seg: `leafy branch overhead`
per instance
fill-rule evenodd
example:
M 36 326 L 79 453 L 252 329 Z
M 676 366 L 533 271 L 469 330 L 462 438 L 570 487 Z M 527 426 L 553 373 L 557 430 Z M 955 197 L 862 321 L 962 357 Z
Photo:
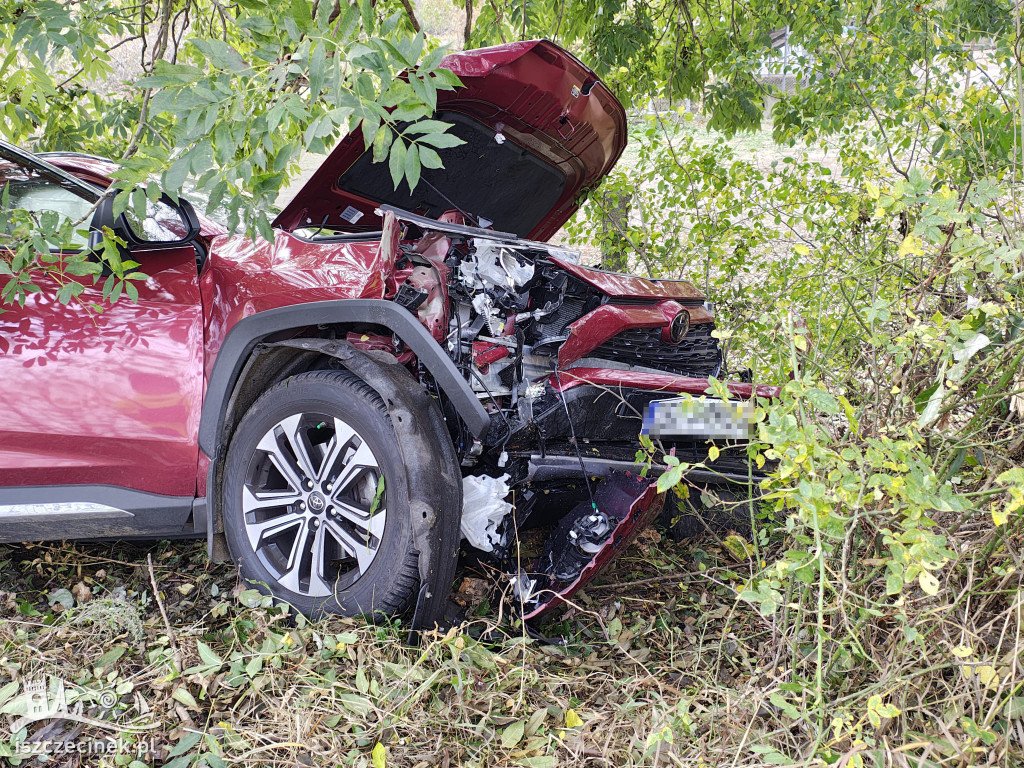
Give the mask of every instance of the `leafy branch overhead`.
M 174 198 L 182 192 L 233 228 L 269 237 L 273 206 L 304 152 L 327 153 L 344 133 L 360 128 L 377 161 L 388 159 L 394 184 L 418 185 L 422 167 L 443 168 L 443 151 L 462 142 L 448 131 L 451 125 L 431 119 L 438 91 L 455 89 L 459 80 L 441 65 L 444 49 L 411 32 L 404 14 L 368 1 L 353 4 L 303 0 L 281 3 L 264 0 L 241 0 L 229 7 L 207 0 L 145 0 L 128 8 L 113 7 L 103 0 L 91 0 L 71 5 L 0 0 L 0 23 L 13 34 L 1 41 L 0 138 L 29 149 L 87 152 L 114 159 L 122 165 L 115 173 L 116 213 L 166 192 Z M 32 272 L 69 274 L 39 241 L 20 260 L 0 259 L 15 284 L 3 296 L 18 301 L 35 289 Z M 37 238 L 68 242 L 55 222 L 36 222 Z M 133 48 L 139 52 L 126 60 L 124 52 Z M 74 297 L 74 287 L 60 299 Z

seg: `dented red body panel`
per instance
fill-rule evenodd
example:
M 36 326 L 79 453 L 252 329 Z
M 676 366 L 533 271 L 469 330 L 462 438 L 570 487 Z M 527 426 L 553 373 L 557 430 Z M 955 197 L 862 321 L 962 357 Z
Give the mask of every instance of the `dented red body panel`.
M 288 233 L 277 231 L 274 242 L 229 236 L 214 238 L 210 256 L 200 278 L 206 325 L 205 369 L 209 375 L 224 337 L 239 320 L 261 311 L 284 306 L 320 301 L 354 298 L 383 298 L 394 291 L 394 258 L 382 257 L 380 240 L 336 243 L 307 241 Z
M 691 283 L 678 280 L 654 280 L 626 274 L 614 273 L 577 264 L 554 256 L 552 260 L 568 272 L 599 289 L 613 299 L 673 299 L 681 301 L 702 302 L 707 298 Z
M 662 301 L 655 305 L 617 305 L 612 303 L 604 304 L 569 326 L 569 337 L 559 350 L 559 367 L 564 368 L 584 357 L 589 352 L 622 331 L 631 328 L 667 328 L 673 317 L 682 310 L 682 306 L 674 301 Z

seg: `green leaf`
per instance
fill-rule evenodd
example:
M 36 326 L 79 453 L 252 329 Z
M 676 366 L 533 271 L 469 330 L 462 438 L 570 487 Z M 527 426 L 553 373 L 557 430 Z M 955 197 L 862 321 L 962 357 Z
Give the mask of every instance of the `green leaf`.
M 64 609 L 70 609 L 74 607 L 75 601 L 70 591 L 64 588 L 60 588 L 50 593 L 47 598 L 49 606 L 52 606 L 59 603 Z
M 260 606 L 265 596 L 256 589 L 247 589 L 249 590 L 244 590 L 238 594 L 238 601 L 243 605 L 250 608 L 254 608 Z
M 224 663 L 216 653 L 215 654 L 208 645 L 201 641 L 197 641 L 198 652 L 204 664 L 219 667 Z
M 419 147 L 415 144 L 410 144 L 407 150 L 405 160 L 405 172 L 410 191 L 413 191 L 419 182 L 421 171 L 421 166 L 419 156 Z
M 189 174 L 191 162 L 187 154 L 178 157 L 169 169 L 163 174 L 163 189 L 169 193 L 177 193 L 182 187 Z
M 373 145 L 373 163 L 382 162 L 388 155 L 388 151 L 391 145 L 393 135 L 391 130 L 386 124 L 382 124 L 379 128 L 374 138 Z
M 453 124 L 433 119 L 421 120 L 412 125 L 405 128 L 403 133 L 412 134 L 444 134 Z
M 769 698 L 770 702 L 781 710 L 788 717 L 793 720 L 800 720 L 800 715 L 795 706 L 788 701 L 780 693 L 772 693 Z
M 501 738 L 502 747 L 506 749 L 510 749 L 518 744 L 523 737 L 525 730 L 525 721 L 519 720 L 506 727 L 502 733 Z
M 386 768 L 386 748 L 379 742 L 372 749 L 371 757 L 373 768 Z
M 0 688 L 0 705 L 5 703 L 19 692 L 21 688 L 21 684 L 17 679 Z
M 84 289 L 83 285 L 75 281 L 71 281 L 62 285 L 58 292 L 57 299 L 60 304 L 67 304 L 75 297 L 81 294 Z
M 1001 484 L 1015 484 L 1024 485 L 1024 468 L 1016 467 L 1002 472 L 997 478 L 997 482 Z
M 1024 719 L 1024 696 L 1010 698 L 1006 705 L 1005 712 L 1006 717 L 1010 719 Z M 0 697 L 0 701 L 2 701 L 2 697 Z
M 901 575 L 889 573 L 886 578 L 886 595 L 898 595 L 903 589 L 904 581 Z
M 372 32 L 374 28 L 374 21 L 373 0 L 360 0 L 360 9 L 363 28 L 366 33 Z
M 423 167 L 434 169 L 443 168 L 442 160 L 436 151 L 428 147 L 422 146 L 418 146 L 419 158 Z
M 197 702 L 190 692 L 186 688 L 178 687 L 172 692 L 171 697 L 187 707 L 194 709 L 198 709 L 199 707 Z
M 516 764 L 528 768 L 555 768 L 557 765 L 557 758 L 554 756 L 547 755 L 545 756 L 529 757 L 518 760 Z
M 292 0 L 290 8 L 291 19 L 295 22 L 296 27 L 303 32 L 308 32 L 313 30 L 313 22 L 311 10 L 311 5 L 309 0 Z
M 101 657 L 94 663 L 94 667 L 100 670 L 105 670 L 113 665 L 124 656 L 127 651 L 127 647 L 118 645 L 111 648 L 101 655 Z
M 203 737 L 203 733 L 194 731 L 186 734 L 172 749 L 169 754 L 169 757 L 175 757 L 183 755 L 196 746 Z
M 237 50 L 227 43 L 218 39 L 191 38 L 190 42 L 200 50 L 214 67 L 234 72 L 241 72 L 247 70 L 248 66 Z
M 432 133 L 420 137 L 418 141 L 426 143 L 438 148 L 449 148 L 462 145 L 466 142 L 452 134 L 444 133 Z
M 838 401 L 830 394 L 818 388 L 809 388 L 805 394 L 806 399 L 818 410 L 829 415 L 835 415 L 841 412 L 841 407 Z
M 396 137 L 393 142 L 390 150 L 389 167 L 394 188 L 397 189 L 405 174 L 405 164 L 406 146 L 401 137 Z
M 657 485 L 657 492 L 664 493 L 680 483 L 684 473 L 689 468 L 689 464 L 678 464 L 671 467 L 658 478 Z
M 339 694 L 336 698 L 342 706 L 356 714 L 361 716 L 367 714 L 373 710 L 372 702 L 368 699 L 357 694 Z

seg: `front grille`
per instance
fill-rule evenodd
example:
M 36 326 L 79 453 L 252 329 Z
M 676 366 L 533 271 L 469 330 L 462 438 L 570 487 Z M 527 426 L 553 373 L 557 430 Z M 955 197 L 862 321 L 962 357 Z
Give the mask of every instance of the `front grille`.
M 536 322 L 536 329 L 539 339 L 566 335 L 568 325 L 576 321 L 583 315 L 586 303 L 584 299 L 567 296 L 557 310 L 548 315 L 541 318 Z
M 685 376 L 701 378 L 720 375 L 722 363 L 722 356 L 718 339 L 711 337 L 714 323 L 704 323 L 692 326 L 680 344 L 674 345 L 662 340 L 662 329 L 628 329 L 621 332 L 598 347 L 586 356 L 641 366 Z

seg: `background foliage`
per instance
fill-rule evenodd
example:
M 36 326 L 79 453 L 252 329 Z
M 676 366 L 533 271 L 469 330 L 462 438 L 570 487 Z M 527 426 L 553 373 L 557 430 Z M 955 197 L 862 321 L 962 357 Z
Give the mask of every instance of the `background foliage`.
M 631 253 L 634 267 L 659 276 L 684 276 L 701 284 L 716 303 L 734 369 L 750 365 L 757 381 L 785 382 L 782 400 L 763 409 L 755 460 L 780 462 L 757 496 L 764 519 L 755 531 L 750 573 L 736 593 L 771 625 L 772 646 L 787 672 L 770 699 L 779 719 L 807 735 L 801 758 L 858 765 L 1013 765 L 1021 761 L 1021 557 L 1024 465 L 1024 261 L 1021 249 L 1021 164 L 1020 33 L 1009 4 L 810 4 L 773 17 L 749 3 L 734 21 L 726 10 L 717 29 L 734 44 L 724 52 L 715 33 L 694 45 L 688 74 L 668 76 L 654 97 L 702 96 L 704 132 L 691 130 L 692 111 L 665 109 L 637 130 L 639 169 L 614 175 L 569 229 L 577 240 Z M 795 91 L 767 93 L 762 38 L 744 23 L 791 26 Z M 727 137 L 763 121 L 775 140 L 743 152 Z M 608 209 L 618 200 L 632 201 L 629 225 L 609 227 Z M 716 27 L 706 16 L 699 29 Z
M 1021 254 L 1022 75 L 1019 9 L 999 1 L 738 3 L 465 0 L 455 40 L 475 46 L 533 36 L 553 37 L 593 65 L 634 111 L 630 159 L 595 192 L 566 233 L 574 241 L 612 253 L 638 272 L 692 279 L 712 297 L 733 370 L 750 366 L 757 381 L 785 384 L 779 402 L 762 405 L 754 461 L 776 467 L 756 496 L 762 515 L 747 532 L 670 547 L 648 540 L 638 559 L 619 562 L 608 591 L 598 586 L 548 632 L 570 636 L 569 655 L 526 640 L 492 656 L 462 634 L 441 639 L 422 655 L 396 650 L 395 635 L 367 632 L 340 642 L 324 628 L 275 629 L 272 609 L 217 607 L 216 594 L 204 601 L 183 645 L 201 637 L 214 654 L 204 670 L 180 677 L 158 648 L 129 653 L 148 681 L 159 670 L 187 692 L 186 715 L 220 716 L 235 700 L 208 690 L 219 674 L 244 687 L 237 702 L 291 702 L 285 681 L 314 679 L 299 691 L 315 713 L 345 694 L 358 747 L 338 762 L 415 764 L 443 731 L 452 761 L 579 766 L 600 755 L 619 765 L 1015 766 L 1024 762 L 1022 542 L 1024 538 L 1024 261 Z M 125 183 L 142 183 L 157 172 L 175 189 L 190 175 L 242 224 L 256 227 L 303 147 L 327 148 L 341 128 L 368 115 L 366 135 L 394 160 L 385 107 L 400 103 L 412 118 L 426 116 L 432 87 L 451 87 L 419 30 L 426 7 L 384 2 L 352 8 L 293 4 L 155 2 L 143 6 L 147 26 L 187 17 L 189 34 L 168 33 L 162 55 L 143 59 L 144 78 L 132 88 L 101 91 L 112 39 L 138 32 L 137 10 L 118 15 L 106 5 L 6 2 L 0 16 L 21 42 L 4 44 L 5 136 L 43 148 L 89 148 L 126 159 Z M 28 551 L 21 556 L 41 577 L 18 588 L 36 601 L 14 602 L 5 653 L 27 665 L 30 646 L 47 648 L 56 665 L 69 635 L 46 629 L 28 611 L 56 614 L 50 590 L 84 577 Z M 180 747 L 189 763 L 262 759 L 248 742 L 236 748 L 217 738 Z M 298 738 L 329 740 L 333 732 L 311 717 L 294 736 L 282 724 L 268 750 L 299 760 Z M 788 25 L 794 47 L 786 90 L 776 87 L 781 61 L 768 32 Z M 278 659 L 278 677 L 247 673 L 254 658 Z M 320 666 L 327 658 L 354 665 L 355 683 Z M 415 62 L 421 85 L 397 85 L 393 74 Z M 408 151 L 393 178 L 415 181 Z M 683 482 L 674 492 L 698 500 L 704 491 Z M 175 711 L 163 688 L 149 699 Z M 402 697 L 415 681 L 415 704 Z M 261 731 L 254 715 L 245 737 Z

